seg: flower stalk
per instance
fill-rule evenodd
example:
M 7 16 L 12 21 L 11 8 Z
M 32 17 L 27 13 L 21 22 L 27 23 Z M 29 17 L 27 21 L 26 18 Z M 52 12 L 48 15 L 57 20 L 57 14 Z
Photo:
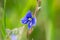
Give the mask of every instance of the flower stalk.
M 39 5 L 41 2 L 41 0 L 37 0 L 36 8 L 34 12 L 34 18 L 41 7 L 39 7 Z

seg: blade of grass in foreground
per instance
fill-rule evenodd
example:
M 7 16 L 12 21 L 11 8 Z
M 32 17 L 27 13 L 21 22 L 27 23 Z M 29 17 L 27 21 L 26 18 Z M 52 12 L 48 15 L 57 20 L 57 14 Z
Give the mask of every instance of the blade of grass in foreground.
M 42 13 L 44 16 L 45 21 L 46 33 L 46 40 L 55 40 L 55 32 L 54 21 L 53 22 L 54 19 L 52 14 L 54 14 L 52 10 L 52 6 L 53 0 L 43 0 L 41 1 L 42 3 Z M 48 20 L 47 21 L 47 19 L 48 19 Z
M 5 27 L 6 29 L 5 17 L 6 16 L 5 12 L 4 8 L 5 10 L 5 6 L 6 0 L 4 0 L 4 4 L 3 13 L 2 24 L 1 32 L 2 34 L 2 40 L 6 40 L 5 37 L 6 39 L 6 34 Z

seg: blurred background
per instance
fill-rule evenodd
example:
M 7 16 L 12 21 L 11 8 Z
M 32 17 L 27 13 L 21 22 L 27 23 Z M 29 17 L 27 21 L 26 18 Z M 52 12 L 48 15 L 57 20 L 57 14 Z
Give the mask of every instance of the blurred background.
M 40 0 L 39 7 L 41 7 L 37 13 L 36 12 L 36 16 L 37 22 L 35 27 L 33 27 L 33 29 L 32 33 L 28 35 L 27 32 L 28 30 L 27 26 L 28 28 L 28 26 L 21 23 L 21 20 L 26 14 L 29 10 L 33 13 L 31 14 L 34 14 L 36 8 L 37 2 L 39 0 L 0 0 L 0 40 L 60 40 L 60 0 Z

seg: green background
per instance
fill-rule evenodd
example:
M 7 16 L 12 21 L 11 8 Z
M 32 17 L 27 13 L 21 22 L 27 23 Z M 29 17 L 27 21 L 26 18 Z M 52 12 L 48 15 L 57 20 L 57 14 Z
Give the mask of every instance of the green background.
M 29 34 L 29 40 L 32 40 L 32 38 L 35 40 L 60 40 L 60 0 L 41 0 L 41 6 L 40 4 L 41 8 L 37 13 L 36 16 L 37 20 L 36 27 L 34 27 L 34 29 L 32 33 L 31 34 L 30 36 Z M 36 7 L 37 1 L 35 0 L 0 0 L 0 40 L 4 40 L 7 34 L 6 33 L 6 28 L 8 28 L 12 30 L 12 29 L 17 28 L 24 26 L 21 22 L 21 20 L 26 14 L 30 9 L 32 13 L 33 11 L 34 13 L 34 11 Z M 28 29 L 25 29 L 23 34 L 22 35 L 22 39 L 20 40 L 27 40 L 27 36 L 26 31 Z M 26 26 L 27 28 L 27 25 Z

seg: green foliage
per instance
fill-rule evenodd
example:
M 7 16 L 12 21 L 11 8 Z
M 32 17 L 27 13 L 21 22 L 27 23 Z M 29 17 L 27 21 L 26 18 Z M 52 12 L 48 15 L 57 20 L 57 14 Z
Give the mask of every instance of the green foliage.
M 6 14 L 6 28 L 10 28 L 11 29 L 22 26 L 21 21 L 20 23 L 21 18 L 25 15 L 28 10 L 33 9 L 31 7 L 33 6 L 34 8 L 36 4 L 36 0 L 6 0 L 5 10 Z

